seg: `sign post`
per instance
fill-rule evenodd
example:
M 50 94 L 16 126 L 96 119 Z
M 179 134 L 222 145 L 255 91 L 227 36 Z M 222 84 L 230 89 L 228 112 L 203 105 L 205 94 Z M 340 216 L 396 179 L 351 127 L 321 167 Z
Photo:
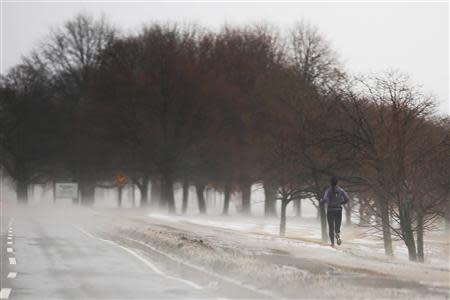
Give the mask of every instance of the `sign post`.
M 123 172 L 119 171 L 118 173 L 117 171 L 116 178 L 116 183 L 118 187 L 122 187 L 126 185 L 127 181 L 128 181 L 126 176 Z
M 116 183 L 118 187 L 118 206 L 121 207 L 122 203 L 122 190 L 123 188 L 126 184 L 128 180 L 126 176 L 123 172 L 120 171 L 116 173 Z

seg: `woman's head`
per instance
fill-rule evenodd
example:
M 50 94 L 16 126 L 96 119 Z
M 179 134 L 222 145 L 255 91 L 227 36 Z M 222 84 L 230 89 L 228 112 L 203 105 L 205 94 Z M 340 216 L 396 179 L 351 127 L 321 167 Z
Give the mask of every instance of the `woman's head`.
M 330 180 L 330 182 L 331 186 L 335 187 L 337 185 L 338 181 L 337 177 L 336 176 L 332 176 Z

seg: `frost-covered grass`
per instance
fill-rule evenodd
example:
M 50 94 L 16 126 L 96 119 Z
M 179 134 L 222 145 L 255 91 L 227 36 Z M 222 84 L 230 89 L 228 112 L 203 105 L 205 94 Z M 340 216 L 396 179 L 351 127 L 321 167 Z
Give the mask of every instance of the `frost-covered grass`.
M 149 218 L 161 221 L 176 227 L 185 228 L 203 228 L 199 232 L 206 232 L 217 237 L 217 244 L 223 244 L 228 240 L 231 247 L 240 248 L 242 252 L 257 255 L 267 253 L 274 249 L 286 252 L 295 257 L 297 256 L 312 259 L 317 259 L 336 266 L 356 270 L 407 278 L 412 280 L 421 278 L 424 283 L 440 282 L 440 285 L 448 285 L 449 271 L 449 250 L 448 235 L 443 231 L 428 234 L 425 245 L 426 263 L 409 262 L 407 250 L 402 241 L 393 241 L 395 257 L 385 257 L 384 252 L 383 241 L 365 228 L 356 225 L 342 226 L 343 245 L 337 249 L 330 248 L 327 243 L 322 242 L 320 236 L 320 223 L 314 218 L 308 218 L 288 217 L 286 237 L 282 238 L 278 236 L 279 220 L 275 218 L 271 218 L 240 216 L 235 217 L 190 215 L 191 216 L 170 216 L 159 214 L 150 214 Z
M 261 238 L 268 237 L 277 236 L 279 232 L 279 222 L 278 218 L 270 218 L 243 216 L 225 217 L 227 216 L 205 216 L 199 215 L 191 216 L 171 216 L 152 213 L 149 217 L 162 220 L 173 223 L 187 223 L 227 230 L 236 231 L 242 233 L 257 235 Z M 361 255 L 365 254 L 368 257 L 384 258 L 384 247 L 382 239 L 366 228 L 355 225 L 348 226 L 344 224 L 341 229 L 341 236 L 344 241 L 345 249 L 356 251 Z M 292 242 L 289 240 L 299 240 L 296 242 L 307 247 L 321 247 L 333 251 L 321 241 L 321 231 L 319 222 L 314 218 L 310 218 L 288 217 L 285 242 Z M 448 269 L 448 251 L 449 247 L 448 236 L 445 231 L 439 231 L 428 233 L 425 240 L 426 264 L 432 265 Z M 393 241 L 395 258 L 402 261 L 408 261 L 408 254 L 407 249 L 402 241 Z M 283 239 L 279 239 L 278 242 L 283 242 Z
M 179 229 L 160 229 L 150 226 L 143 229 L 135 226 L 133 230 L 122 222 L 120 232 L 122 236 L 143 241 L 165 253 L 169 253 L 181 259 L 190 265 L 194 265 L 219 275 L 233 280 L 245 286 L 251 286 L 274 295 L 280 295 L 284 297 L 305 298 L 352 298 L 356 295 L 360 298 L 380 297 L 385 298 L 420 298 L 420 293 L 412 289 L 405 289 L 401 286 L 387 289 L 381 289 L 377 286 L 377 282 L 385 278 L 378 276 L 371 278 L 366 274 L 357 274 L 354 270 L 346 269 L 320 263 L 320 257 L 316 257 L 319 262 L 308 259 L 304 260 L 299 260 L 290 253 L 279 250 L 274 252 L 275 248 L 255 247 L 255 241 L 250 240 L 246 243 L 233 241 L 222 237 L 206 235 L 202 230 L 192 231 L 190 227 L 185 224 Z M 362 276 L 364 288 L 361 287 L 360 278 L 353 282 L 358 276 Z M 314 248 L 323 248 L 329 251 L 334 251 L 323 246 L 315 245 Z M 221 239 L 221 243 L 216 242 Z
M 304 298 L 399 298 L 408 299 L 441 297 L 443 290 L 448 290 L 449 271 L 431 262 L 424 264 L 409 262 L 400 257 L 384 258 L 382 241 L 365 233 L 365 229 L 354 226 L 343 226 L 344 244 L 336 250 L 320 240 L 320 225 L 314 217 L 299 219 L 292 216 L 288 218 L 287 236 L 283 238 L 278 236 L 278 218 L 209 215 L 203 216 L 193 213 L 187 216 L 152 213 L 143 214 L 142 210 L 95 209 L 95 224 L 104 223 L 104 232 L 112 234 L 111 238 L 139 240 L 177 259 L 213 273 L 262 290 L 285 297 Z M 220 279 L 206 275 L 206 286 L 220 285 Z M 153 262 L 160 263 L 164 267 L 166 258 L 148 252 Z M 448 244 L 439 243 L 440 245 L 448 248 Z M 449 259 L 440 257 L 441 262 Z M 132 247 L 140 245 L 128 244 Z

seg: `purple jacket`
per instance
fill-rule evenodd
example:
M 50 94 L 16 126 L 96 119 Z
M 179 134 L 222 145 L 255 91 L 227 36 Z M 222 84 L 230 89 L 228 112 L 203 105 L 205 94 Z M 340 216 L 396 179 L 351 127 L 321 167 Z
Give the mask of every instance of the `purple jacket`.
M 320 201 L 321 204 L 326 203 L 328 203 L 328 211 L 335 211 L 342 210 L 342 204 L 346 204 L 349 200 L 349 196 L 348 195 L 343 189 L 338 186 L 334 187 L 336 188 L 331 187 L 327 188 L 327 189 L 324 194 L 324 195 Z

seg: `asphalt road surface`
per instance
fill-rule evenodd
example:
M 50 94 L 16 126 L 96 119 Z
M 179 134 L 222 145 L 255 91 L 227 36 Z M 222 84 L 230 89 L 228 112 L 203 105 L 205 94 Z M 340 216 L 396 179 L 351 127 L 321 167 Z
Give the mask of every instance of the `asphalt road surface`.
M 127 248 L 111 241 L 102 239 L 83 228 L 83 224 L 69 213 L 65 215 L 57 215 L 34 213 L 32 208 L 20 213 L 3 207 L 1 227 L 1 299 L 105 299 L 192 298 L 219 298 L 210 291 L 191 281 L 175 276 L 162 270 L 136 249 Z

